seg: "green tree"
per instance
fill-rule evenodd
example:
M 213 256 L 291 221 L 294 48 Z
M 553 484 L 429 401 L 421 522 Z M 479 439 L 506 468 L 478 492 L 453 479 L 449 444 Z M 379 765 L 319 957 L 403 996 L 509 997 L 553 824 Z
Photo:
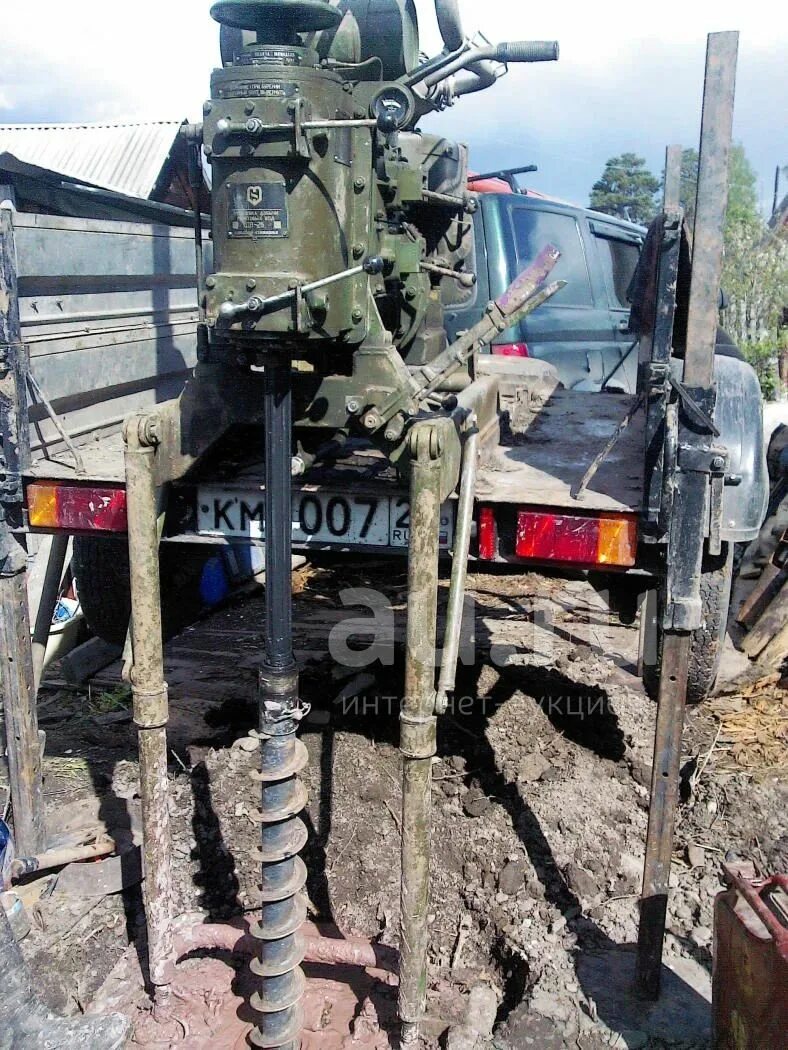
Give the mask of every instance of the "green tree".
M 744 221 L 758 221 L 760 217 L 756 191 L 757 177 L 749 161 L 741 144 L 732 145 L 729 167 L 729 194 L 726 224 L 730 227 Z M 699 155 L 697 149 L 689 148 L 682 151 L 680 183 L 680 201 L 690 227 L 694 221 L 698 176 Z M 664 187 L 664 172 L 661 186 Z
M 645 166 L 645 160 L 633 153 L 628 152 L 608 160 L 601 178 L 593 185 L 590 197 L 590 208 L 634 222 L 647 224 L 655 215 L 655 195 L 661 183 Z
M 742 223 L 753 224 L 762 222 L 758 206 L 757 189 L 757 176 L 751 165 L 741 144 L 733 144 L 731 151 L 729 166 L 729 179 L 728 202 L 726 217 L 726 226 L 730 228 Z
M 680 183 L 680 203 L 684 210 L 688 224 L 692 225 L 694 220 L 697 190 L 699 155 L 697 149 L 689 148 L 682 151 Z

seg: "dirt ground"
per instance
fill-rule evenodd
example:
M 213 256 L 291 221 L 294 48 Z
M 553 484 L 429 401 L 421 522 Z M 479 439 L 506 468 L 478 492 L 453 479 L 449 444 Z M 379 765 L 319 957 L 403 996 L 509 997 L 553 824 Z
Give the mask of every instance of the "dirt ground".
M 739 683 L 688 716 L 683 748 L 682 799 L 675 846 L 662 999 L 650 1008 L 631 996 L 655 709 L 635 676 L 638 624 L 620 625 L 588 582 L 505 573 L 470 577 L 469 596 L 475 601 L 475 638 L 462 646 L 466 655 L 452 711 L 441 719 L 433 775 L 434 813 L 428 1044 L 444 1045 L 448 1028 L 461 1022 L 471 988 L 488 985 L 498 1004 L 491 1046 L 499 1048 L 709 1047 L 713 898 L 721 889 L 721 862 L 730 851 L 770 869 L 788 869 L 786 682 L 777 676 L 749 691 Z M 296 574 L 295 627 L 303 697 L 313 706 L 302 733 L 310 754 L 307 864 L 311 919 L 335 922 L 341 931 L 396 945 L 399 913 L 400 773 L 396 701 L 402 691 L 405 562 L 359 560 L 314 564 Z M 255 912 L 257 827 L 248 816 L 257 803 L 249 773 L 256 764 L 254 687 L 263 603 L 259 592 L 237 599 L 167 645 L 167 673 L 172 699 L 170 786 L 177 914 L 201 911 L 208 921 L 222 922 Z M 86 690 L 66 689 L 55 667 L 43 691 L 40 722 L 47 733 L 46 789 L 52 835 L 98 819 L 126 840 L 138 839 L 137 771 L 128 697 L 113 666 Z M 124 892 L 106 894 L 35 879 L 23 892 L 33 926 L 22 947 L 50 1004 L 69 1015 L 84 1011 L 131 941 L 141 942 L 144 926 L 139 882 L 132 875 Z M 391 622 L 379 605 L 379 660 L 365 665 L 370 640 L 358 627 L 373 614 L 347 588 L 381 592 L 395 613 Z M 393 1012 L 395 990 L 388 989 L 388 1011 Z

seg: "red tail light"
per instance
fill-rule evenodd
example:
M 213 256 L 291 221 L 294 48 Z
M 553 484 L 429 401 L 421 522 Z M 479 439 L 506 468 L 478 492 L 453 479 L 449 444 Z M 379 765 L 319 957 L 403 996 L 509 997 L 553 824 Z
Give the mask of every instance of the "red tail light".
M 478 555 L 481 560 L 494 560 L 497 555 L 498 543 L 497 526 L 493 507 L 485 506 L 480 508 L 478 515 Z
M 506 344 L 498 344 L 492 346 L 492 354 L 496 356 L 507 356 L 528 358 L 530 355 L 527 344 L 523 342 Z
M 110 532 L 125 532 L 127 528 L 125 489 L 111 486 L 86 486 L 47 482 L 39 483 L 28 484 L 26 491 L 29 523 L 31 528 L 53 531 L 59 530 L 79 532 L 91 531 Z
M 615 567 L 630 567 L 635 564 L 637 545 L 637 519 L 622 514 L 593 517 L 574 516 L 520 509 L 518 514 L 515 553 L 520 557 L 535 560 L 587 566 L 600 565 Z

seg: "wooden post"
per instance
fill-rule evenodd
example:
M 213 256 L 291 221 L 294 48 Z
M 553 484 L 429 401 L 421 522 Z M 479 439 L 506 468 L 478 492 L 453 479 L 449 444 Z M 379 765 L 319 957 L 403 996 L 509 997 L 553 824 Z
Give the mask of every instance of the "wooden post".
M 0 208 L 0 439 L 2 443 L 0 491 L 0 681 L 2 687 L 15 839 L 18 853 L 33 856 L 46 850 L 46 840 L 42 777 L 41 745 L 39 741 L 26 577 L 27 557 L 23 539 L 21 474 L 29 459 L 29 438 L 26 383 L 27 361 L 25 349 L 22 345 L 17 293 L 16 259 L 11 211 Z

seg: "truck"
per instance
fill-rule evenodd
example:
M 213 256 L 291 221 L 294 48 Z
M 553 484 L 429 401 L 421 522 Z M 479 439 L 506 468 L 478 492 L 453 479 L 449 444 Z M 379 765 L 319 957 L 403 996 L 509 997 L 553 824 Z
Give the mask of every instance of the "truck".
M 562 238 L 535 228 L 525 255 L 515 237 L 537 214 L 531 204 L 470 191 L 467 148 L 418 131 L 418 119 L 494 83 L 507 63 L 557 60 L 555 42 L 488 43 L 465 36 L 454 0 L 435 0 L 445 51 L 425 63 L 419 58 L 416 12 L 407 0 L 388 2 L 385 34 L 378 6 L 353 0 L 337 7 L 321 0 L 221 0 L 211 11 L 221 26 L 223 66 L 214 72 L 203 124 L 183 128 L 197 166 L 201 149 L 213 167 L 211 241 L 206 251 L 203 217 L 195 213 L 194 236 L 158 227 L 122 227 L 2 212 L 4 537 L 2 592 L 5 703 L 16 829 L 28 846 L 41 847 L 40 756 L 35 718 L 35 681 L 24 592 L 26 538 L 53 535 L 51 579 L 60 579 L 65 537 L 73 537 L 81 600 L 94 630 L 119 642 L 126 633 L 140 751 L 150 978 L 162 1010 L 174 970 L 167 814 L 167 689 L 163 678 L 162 631 L 177 597 L 172 578 L 193 557 L 195 580 L 218 549 L 263 559 L 266 583 L 265 651 L 259 674 L 262 905 L 257 940 L 256 1046 L 297 1046 L 303 980 L 298 932 L 303 916 L 303 747 L 295 735 L 303 715 L 292 648 L 289 579 L 291 550 L 408 554 L 409 605 L 401 726 L 403 765 L 403 894 L 399 1005 L 403 1046 L 416 1043 L 424 1008 L 429 880 L 429 781 L 436 724 L 454 689 L 465 577 L 469 562 L 594 575 L 619 608 L 633 609 L 649 593 L 647 660 L 659 700 L 639 958 L 640 981 L 647 994 L 657 995 L 683 705 L 712 689 L 725 621 L 734 546 L 757 536 L 767 497 L 758 379 L 742 360 L 715 355 L 720 264 L 736 34 L 717 34 L 710 41 L 693 263 L 678 197 L 678 150 L 668 152 L 664 211 L 643 239 L 632 319 L 637 368 L 628 389 L 584 390 L 555 358 L 482 352 L 524 342 L 519 324 L 540 310 L 557 310 L 579 280 Z M 637 243 L 618 224 L 549 208 L 583 236 Z M 451 557 L 451 587 L 441 667 L 435 668 L 438 565 Z M 88 288 L 100 245 L 103 274 L 118 275 L 119 302 Z M 186 248 L 196 249 L 195 288 L 182 286 Z M 515 245 L 503 265 L 489 265 L 497 237 Z

